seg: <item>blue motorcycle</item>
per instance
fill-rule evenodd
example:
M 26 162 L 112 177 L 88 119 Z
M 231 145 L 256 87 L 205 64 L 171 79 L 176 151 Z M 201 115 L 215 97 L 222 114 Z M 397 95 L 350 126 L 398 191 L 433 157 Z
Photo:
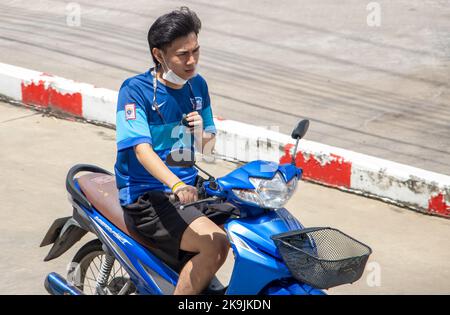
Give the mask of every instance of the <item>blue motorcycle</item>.
M 371 251 L 370 247 L 333 228 L 325 227 L 306 228 L 283 207 L 293 194 L 303 171 L 293 163 L 280 165 L 276 163 L 264 161 L 254 161 L 240 167 L 223 177 L 216 179 L 196 165 L 194 158 L 181 160 L 171 153 L 165 162 L 173 166 L 195 166 L 210 178 L 202 179 L 199 201 L 185 205 L 202 204 L 208 208 L 208 217 L 228 216 L 224 225 L 234 256 L 234 266 L 229 283 L 224 285 L 215 277 L 203 294 L 256 295 L 325 295 L 323 290 L 343 284 L 352 283 L 361 277 Z M 196 253 L 187 253 L 182 261 L 169 256 L 127 226 L 119 201 L 114 175 L 94 165 L 76 165 L 67 173 L 66 186 L 73 209 L 73 216 L 56 219 L 42 241 L 41 246 L 53 245 L 44 261 L 49 261 L 62 255 L 90 231 L 98 238 L 87 243 L 79 249 L 69 266 L 66 279 L 56 273 L 50 273 L 45 279 L 45 288 L 52 295 L 79 295 L 83 294 L 112 295 L 145 294 L 168 295 L 173 293 L 181 268 Z M 305 135 L 309 125 L 309 120 L 302 120 L 294 130 L 291 136 L 296 139 L 295 154 L 299 140 Z M 81 171 L 88 174 L 76 177 Z

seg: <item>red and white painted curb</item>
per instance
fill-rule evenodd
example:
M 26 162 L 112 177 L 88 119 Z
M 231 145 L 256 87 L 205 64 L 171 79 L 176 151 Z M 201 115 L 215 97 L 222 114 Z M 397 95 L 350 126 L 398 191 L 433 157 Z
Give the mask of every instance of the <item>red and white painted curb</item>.
M 444 175 L 370 156 L 302 139 L 299 144 L 299 150 L 295 158 L 297 165 L 303 169 L 304 178 L 312 181 L 388 201 L 425 213 L 450 218 L 450 176 Z M 118 92 L 107 89 L 94 87 L 93 85 L 82 83 L 6 64 L 0 63 L 0 93 L 12 99 L 23 103 L 61 112 L 92 121 L 114 125 Z M 280 162 L 291 162 L 294 141 L 287 135 L 260 127 L 214 117 L 218 132 L 217 136 L 216 153 L 225 158 L 243 162 L 259 159 Z
M 109 124 L 115 124 L 116 103 L 118 95 L 118 92 L 102 88 L 97 88 L 90 84 L 81 83 L 47 74 L 6 64 L 0 63 L 0 93 L 10 98 L 23 103 L 49 109 L 89 120 L 93 120 Z

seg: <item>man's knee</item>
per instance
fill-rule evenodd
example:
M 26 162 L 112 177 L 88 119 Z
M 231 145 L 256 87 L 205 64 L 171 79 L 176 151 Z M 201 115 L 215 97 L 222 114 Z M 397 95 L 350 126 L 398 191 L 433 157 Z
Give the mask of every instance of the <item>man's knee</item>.
M 227 257 L 229 249 L 228 241 L 226 235 L 223 231 L 212 232 L 207 242 L 203 243 L 203 245 L 200 249 L 200 254 L 204 255 L 204 263 L 209 267 L 215 271 L 221 267 L 225 261 Z
M 216 261 L 219 266 L 220 267 L 225 261 L 227 257 L 229 250 L 229 243 L 226 234 L 222 232 L 220 233 L 216 232 L 218 233 L 214 233 L 213 238 L 213 244 L 214 250 L 216 254 Z
M 225 261 L 227 257 L 229 249 L 229 243 L 225 232 L 211 221 L 205 217 L 201 217 L 193 222 L 187 229 L 184 234 L 181 243 L 181 249 L 189 251 L 194 251 L 202 253 L 205 257 L 205 262 L 213 268 L 221 266 Z

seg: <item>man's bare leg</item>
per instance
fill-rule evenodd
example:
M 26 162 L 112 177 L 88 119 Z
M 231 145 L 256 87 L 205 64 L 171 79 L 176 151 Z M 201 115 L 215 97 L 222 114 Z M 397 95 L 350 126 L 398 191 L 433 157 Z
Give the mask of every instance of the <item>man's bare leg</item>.
M 199 253 L 186 263 L 181 271 L 177 285 L 173 294 L 191 295 L 198 294 L 204 290 L 218 270 L 226 260 L 229 248 L 229 244 L 225 233 L 219 227 L 206 217 L 200 217 L 190 224 L 183 234 L 180 246 L 182 250 Z

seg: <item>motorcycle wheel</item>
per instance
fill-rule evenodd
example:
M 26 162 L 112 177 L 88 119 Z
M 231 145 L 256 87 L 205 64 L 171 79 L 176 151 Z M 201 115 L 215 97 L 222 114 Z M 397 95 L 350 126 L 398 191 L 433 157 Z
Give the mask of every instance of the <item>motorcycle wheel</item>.
M 102 247 L 102 243 L 97 239 L 89 242 L 82 246 L 76 254 L 73 259 L 66 279 L 85 294 L 88 295 L 97 295 L 99 294 L 96 288 L 97 278 L 100 272 L 102 263 L 106 255 Z M 107 284 L 104 291 L 108 295 L 127 295 L 136 293 L 136 290 L 127 272 L 116 259 L 108 276 Z

